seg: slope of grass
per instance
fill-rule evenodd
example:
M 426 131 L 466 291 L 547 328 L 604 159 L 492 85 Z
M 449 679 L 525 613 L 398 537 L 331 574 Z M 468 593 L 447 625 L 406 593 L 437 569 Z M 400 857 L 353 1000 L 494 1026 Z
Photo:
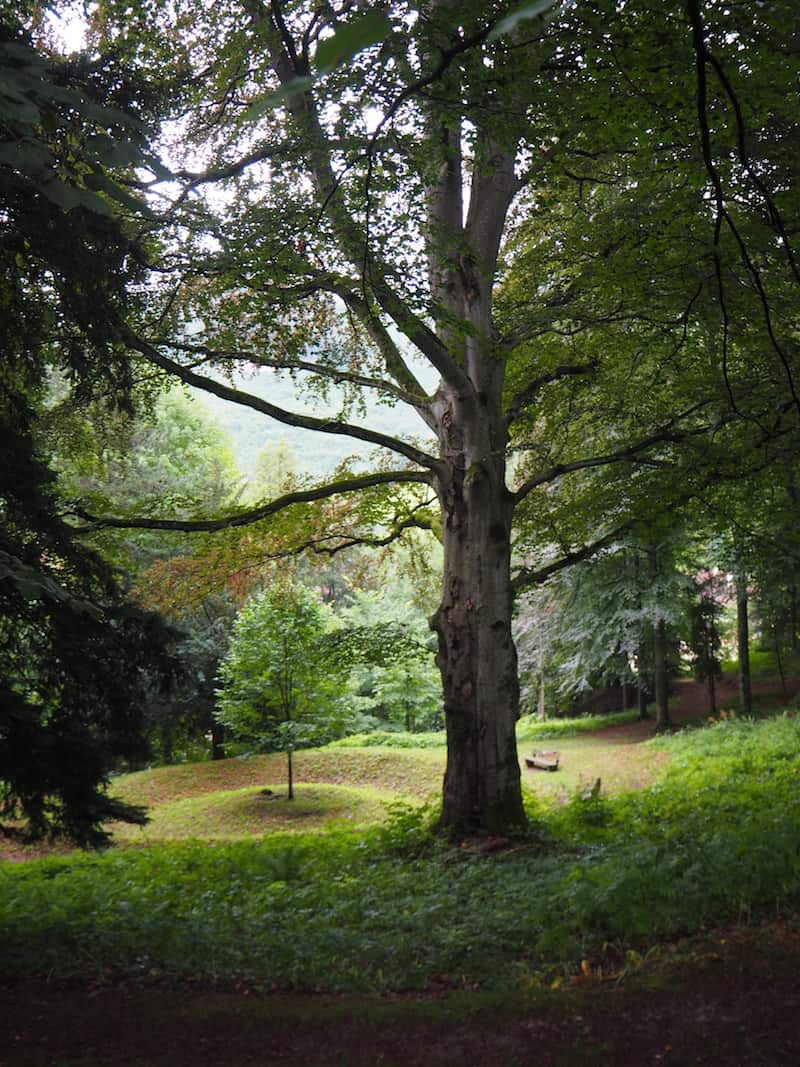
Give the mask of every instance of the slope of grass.
M 523 788 L 539 797 L 563 802 L 577 790 L 590 786 L 600 778 L 602 793 L 614 795 L 627 791 L 644 788 L 656 782 L 672 758 L 668 751 L 639 744 L 627 744 L 605 738 L 602 733 L 591 736 L 577 736 L 555 739 L 547 747 L 559 752 L 559 770 L 555 773 L 533 770 L 523 766 Z M 520 747 L 520 755 L 524 762 L 524 756 L 533 746 L 526 745 Z
M 322 827 L 329 819 L 341 820 L 361 825 L 380 821 L 396 798 L 393 793 L 367 787 L 355 788 L 338 785 L 303 783 L 295 786 L 294 800 L 287 800 L 285 783 L 275 783 L 268 789 L 257 787 L 203 794 L 169 802 L 152 809 L 149 823 L 143 827 L 119 823 L 113 826 L 114 843 L 148 844 L 196 838 L 218 841 L 257 837 L 278 831 L 299 832 Z
M 109 967 L 132 973 L 159 971 L 251 975 L 271 986 L 313 989 L 383 990 L 422 987 L 431 982 L 506 987 L 553 975 L 559 967 L 574 967 L 607 944 L 644 953 L 651 940 L 800 903 L 800 719 L 784 717 L 761 723 L 727 723 L 657 742 L 651 751 L 673 755 L 669 768 L 655 787 L 616 798 L 581 789 L 567 805 L 534 808 L 539 825 L 508 854 L 489 855 L 434 840 L 426 830 L 427 809 L 396 813 L 389 824 L 362 831 L 344 829 L 288 834 L 212 846 L 198 842 L 0 865 L 0 967 L 7 972 L 86 973 Z
M 373 787 L 423 799 L 440 789 L 444 758 L 442 751 L 418 751 L 338 750 L 330 746 L 323 749 L 304 750 L 294 754 L 295 779 L 299 781 Z M 149 770 L 121 776 L 112 784 L 114 794 L 129 802 L 151 806 L 208 793 L 214 793 L 259 785 L 271 785 L 286 781 L 286 758 L 276 754 L 154 768 Z

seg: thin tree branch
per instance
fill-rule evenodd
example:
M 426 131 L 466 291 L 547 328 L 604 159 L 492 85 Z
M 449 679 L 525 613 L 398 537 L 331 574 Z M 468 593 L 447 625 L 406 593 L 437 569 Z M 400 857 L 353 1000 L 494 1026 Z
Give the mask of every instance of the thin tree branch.
M 214 349 L 209 346 L 164 340 L 160 344 L 178 351 L 203 355 L 209 360 L 227 360 L 248 361 L 262 367 L 286 371 L 299 371 L 320 376 L 342 384 L 348 383 L 382 392 L 416 408 L 420 401 L 420 397 L 412 396 L 392 383 L 382 379 L 366 376 L 335 367 L 298 359 L 281 360 L 264 357 L 258 354 Z
M 657 444 L 676 443 L 708 433 L 710 426 L 704 426 L 680 431 L 673 428 L 681 420 L 686 418 L 700 410 L 707 405 L 708 401 L 701 401 L 674 418 L 658 431 L 623 449 L 603 455 L 591 457 L 555 465 L 547 470 L 525 481 L 513 496 L 515 505 L 522 501 L 529 493 L 539 486 L 553 482 L 565 474 L 596 467 L 606 466 L 621 462 L 630 462 L 653 466 L 663 466 L 668 465 L 663 461 L 644 457 L 640 455 Z
M 320 432 L 351 437 L 373 444 L 404 456 L 415 464 L 434 470 L 439 468 L 439 461 L 422 450 L 404 441 L 366 428 L 335 420 L 326 420 L 287 411 L 260 398 L 198 374 L 164 355 L 151 343 L 140 337 L 125 323 L 120 321 L 118 325 L 122 338 L 129 347 L 141 353 L 145 358 L 181 380 L 186 384 L 218 396 L 223 399 L 260 412 L 284 424 Z
M 778 356 L 783 368 L 795 406 L 800 412 L 800 401 L 789 361 L 775 333 L 771 311 L 760 273 L 748 251 L 744 239 L 726 207 L 722 181 L 713 159 L 708 113 L 706 65 L 712 65 L 730 98 L 734 102 L 733 91 L 719 64 L 715 62 L 709 51 L 706 43 L 701 0 L 687 0 L 687 9 L 694 47 L 697 84 L 697 111 L 703 159 L 714 193 L 716 212 L 714 232 L 714 259 L 723 323 L 722 355 L 723 359 L 723 377 L 732 407 L 740 415 L 728 377 L 728 341 L 729 319 L 724 299 L 722 265 L 720 250 L 721 227 L 723 220 L 734 238 L 746 269 L 754 283 L 762 309 L 771 346 Z M 741 152 L 744 148 L 741 112 L 736 101 L 734 107 L 737 123 L 737 133 Z M 793 269 L 794 262 L 789 245 L 785 244 Z M 749 166 L 745 149 L 743 165 Z
M 548 385 L 568 377 L 575 377 L 596 372 L 600 363 L 596 360 L 591 360 L 587 363 L 570 365 L 560 365 L 549 372 L 534 379 L 519 393 L 510 402 L 506 411 L 506 425 L 508 426 L 520 416 L 525 405 L 543 388 Z

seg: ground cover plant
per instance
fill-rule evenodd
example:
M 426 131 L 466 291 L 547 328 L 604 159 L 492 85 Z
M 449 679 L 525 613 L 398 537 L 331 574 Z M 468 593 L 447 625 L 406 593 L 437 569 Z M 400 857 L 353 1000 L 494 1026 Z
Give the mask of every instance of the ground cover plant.
M 447 842 L 430 836 L 431 808 L 405 806 L 384 823 L 361 831 L 341 824 L 321 832 L 279 833 L 211 846 L 202 839 L 91 855 L 79 852 L 0 868 L 0 965 L 6 973 L 92 974 L 109 968 L 126 973 L 177 973 L 247 976 L 271 988 L 379 991 L 444 985 L 487 988 L 549 983 L 582 966 L 602 967 L 604 944 L 617 962 L 629 951 L 641 954 L 652 940 L 796 905 L 800 896 L 800 720 L 786 714 L 756 723 L 732 719 L 639 747 L 670 758 L 662 777 L 647 789 L 615 796 L 581 785 L 565 805 L 527 796 L 534 829 L 511 847 L 487 855 L 480 842 Z

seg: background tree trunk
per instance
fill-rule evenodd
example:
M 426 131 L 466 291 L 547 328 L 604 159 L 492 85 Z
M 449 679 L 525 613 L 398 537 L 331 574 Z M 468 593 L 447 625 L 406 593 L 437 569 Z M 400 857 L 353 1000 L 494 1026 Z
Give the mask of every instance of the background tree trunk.
M 736 578 L 737 624 L 738 669 L 739 696 L 740 700 L 740 714 L 752 716 L 752 695 L 749 652 L 749 627 L 747 581 L 746 575 L 739 573 Z
M 224 746 L 224 726 L 212 717 L 210 726 L 211 742 L 211 750 L 210 754 L 211 760 L 220 760 L 226 758 Z
M 672 725 L 668 705 L 669 688 L 666 626 L 663 619 L 659 619 L 654 629 L 654 682 L 656 710 L 656 731 L 666 730 Z
M 648 718 L 647 703 L 648 705 L 648 682 L 645 665 L 645 644 L 643 639 L 637 652 L 637 696 L 638 718 L 643 720 Z
M 710 714 L 715 717 L 717 713 L 715 676 L 711 671 L 708 676 L 707 681 L 709 696 Z
M 659 618 L 653 628 L 653 685 L 656 710 L 656 731 L 667 730 L 671 725 L 668 704 L 669 685 L 668 678 L 668 656 L 666 626 L 664 618 Z M 648 568 L 650 577 L 654 583 L 659 574 L 658 546 L 652 545 L 648 549 Z

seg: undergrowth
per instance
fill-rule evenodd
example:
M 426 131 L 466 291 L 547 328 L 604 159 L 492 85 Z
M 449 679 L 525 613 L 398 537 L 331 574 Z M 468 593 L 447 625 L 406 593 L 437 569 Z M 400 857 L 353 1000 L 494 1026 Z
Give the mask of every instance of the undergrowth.
M 6 972 L 77 974 L 113 969 L 129 973 L 174 972 L 249 976 L 269 987 L 369 991 L 425 987 L 433 981 L 460 986 L 507 986 L 576 965 L 605 942 L 641 948 L 650 941 L 800 903 L 800 719 L 783 716 L 762 723 L 731 721 L 653 742 L 673 754 L 669 768 L 656 787 L 610 799 L 594 786 L 582 787 L 566 805 L 534 803 L 535 832 L 505 853 L 484 855 L 479 848 L 450 846 L 431 835 L 431 808 L 401 808 L 385 824 L 360 832 L 347 828 L 215 845 L 191 842 L 96 855 L 78 854 L 20 864 L 0 864 L 0 967 Z
M 572 736 L 634 721 L 638 718 L 638 712 L 635 708 L 623 711 L 600 715 L 586 715 L 573 718 L 541 720 L 532 716 L 520 718 L 517 728 L 517 742 L 529 742 L 538 740 Z
M 517 742 L 528 742 L 537 740 L 571 736 L 633 721 L 639 716 L 635 709 L 602 715 L 587 715 L 573 718 L 541 720 L 532 716 L 521 717 L 517 726 Z M 387 731 L 375 731 L 370 733 L 353 735 L 336 740 L 328 745 L 328 749 L 381 747 L 407 749 L 419 749 L 442 748 L 446 746 L 446 731 L 425 732 Z

